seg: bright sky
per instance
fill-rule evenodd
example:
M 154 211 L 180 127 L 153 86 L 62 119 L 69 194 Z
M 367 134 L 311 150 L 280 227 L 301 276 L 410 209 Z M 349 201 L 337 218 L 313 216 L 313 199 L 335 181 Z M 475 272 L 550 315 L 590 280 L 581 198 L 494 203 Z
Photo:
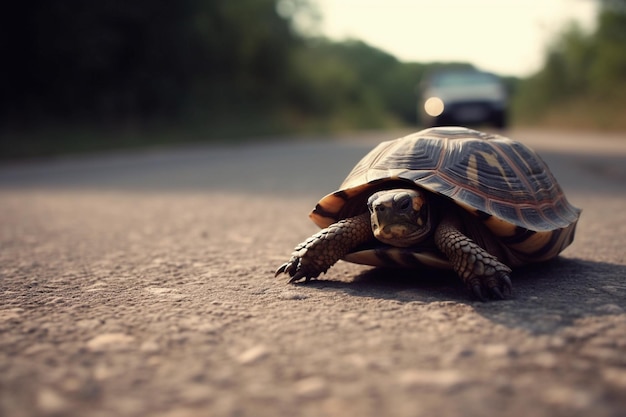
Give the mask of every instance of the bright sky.
M 579 22 L 584 28 L 593 29 L 598 3 L 594 0 L 315 0 L 322 16 L 321 29 L 322 34 L 334 40 L 342 40 L 348 38 L 360 39 L 395 56 L 404 62 L 459 61 L 470 62 L 482 69 L 505 75 L 527 76 L 541 68 L 546 47 L 567 23 L 574 20 Z

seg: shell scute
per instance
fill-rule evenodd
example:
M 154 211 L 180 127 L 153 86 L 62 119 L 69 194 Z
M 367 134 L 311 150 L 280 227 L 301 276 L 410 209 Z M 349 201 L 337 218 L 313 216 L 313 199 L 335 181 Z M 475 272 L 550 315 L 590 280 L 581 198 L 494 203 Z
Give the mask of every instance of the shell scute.
M 520 214 L 526 223 L 532 225 L 541 225 L 540 229 L 545 230 L 555 229 L 555 224 L 547 220 L 542 214 L 542 212 L 534 208 L 528 207 L 526 208 L 520 208 Z
M 485 213 L 488 208 L 488 202 L 487 198 L 483 195 L 479 194 L 474 191 L 469 189 L 461 188 L 456 194 L 456 198 L 462 201 L 467 202 L 469 206 L 480 212 Z

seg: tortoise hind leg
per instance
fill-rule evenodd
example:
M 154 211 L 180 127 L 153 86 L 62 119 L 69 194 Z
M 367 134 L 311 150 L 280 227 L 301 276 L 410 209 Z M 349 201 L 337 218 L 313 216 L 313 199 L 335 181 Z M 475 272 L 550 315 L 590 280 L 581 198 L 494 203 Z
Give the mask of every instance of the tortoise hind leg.
M 452 264 L 454 269 L 472 293 L 481 300 L 485 300 L 484 292 L 495 298 L 503 299 L 511 294 L 512 288 L 510 277 L 511 269 L 460 231 L 459 226 L 459 221 L 452 216 L 445 216 L 435 230 L 435 242 L 437 246 L 448 258 Z
M 361 215 L 345 219 L 333 224 L 310 237 L 303 242 L 296 246 L 289 261 L 279 267 L 276 272 L 276 276 L 282 273 L 288 274 L 291 278 L 289 282 L 295 282 L 301 279 L 308 281 L 319 276 L 355 247 L 374 238 L 372 232 L 369 212 Z

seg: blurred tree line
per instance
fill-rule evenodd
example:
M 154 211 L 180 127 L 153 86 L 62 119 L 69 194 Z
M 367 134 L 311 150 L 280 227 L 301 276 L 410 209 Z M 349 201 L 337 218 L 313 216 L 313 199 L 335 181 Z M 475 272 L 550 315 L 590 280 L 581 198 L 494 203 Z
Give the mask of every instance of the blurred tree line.
M 35 0 L 30 2 L 13 2 L 3 10 L 2 27 L 5 33 L 0 42 L 4 62 L 0 114 L 4 123 L 25 123 L 54 121 L 110 124 L 181 118 L 199 112 L 210 118 L 212 113 L 231 106 L 252 107 L 259 104 L 279 102 L 288 82 L 291 53 L 303 42 L 292 29 L 288 20 L 277 14 L 274 0 L 180 0 L 175 2 L 160 0 L 105 0 L 96 2 L 77 0 Z
M 356 127 L 369 128 L 411 124 L 416 124 L 416 89 L 422 77 L 428 72 L 442 68 L 474 68 L 469 63 L 404 63 L 387 53 L 358 40 L 351 40 L 336 42 L 325 39 L 309 39 L 305 47 L 301 48 L 293 55 L 294 71 L 293 83 L 289 89 L 289 104 L 292 112 L 296 112 L 298 117 L 320 122 L 334 128 Z
M 9 2 L 0 15 L 0 52 L 3 64 L 0 69 L 0 132 L 26 130 L 51 126 L 79 126 L 140 129 L 179 126 L 199 128 L 204 136 L 245 135 L 283 131 L 382 127 L 416 123 L 416 87 L 425 73 L 442 66 L 471 67 L 467 64 L 428 64 L 399 62 L 395 57 L 357 40 L 336 42 L 308 35 L 301 28 L 304 21 L 315 21 L 316 12 L 309 0 L 105 0 L 93 3 L 80 0 L 34 0 L 30 2 Z M 626 20 L 624 0 L 602 0 L 597 30 L 588 35 L 574 25 L 563 33 L 548 52 L 544 69 L 527 80 L 506 79 L 516 92 L 515 109 L 525 119 L 532 120 L 574 98 L 580 102 L 607 100 L 624 105 L 626 69 Z
M 17 128 L 44 125 L 137 126 L 166 123 L 224 127 L 249 133 L 260 130 L 309 129 L 344 127 L 378 127 L 415 122 L 415 87 L 423 73 L 437 64 L 402 63 L 389 54 L 358 41 L 334 42 L 304 35 L 297 25 L 304 17 L 315 20 L 315 10 L 307 0 L 180 0 L 176 2 L 160 0 L 106 0 L 99 2 L 76 0 L 35 0 L 30 2 L 13 2 L 4 8 L 0 24 L 5 35 L 0 38 L 0 49 L 3 59 L 0 99 L 0 121 L 3 127 Z
M 600 0 L 600 9 L 595 30 L 591 33 L 586 33 L 578 24 L 572 24 L 564 29 L 547 50 L 543 68 L 532 76 L 520 82 L 514 101 L 514 108 L 518 121 L 533 123 L 547 122 L 567 127 L 626 128 L 626 0 Z

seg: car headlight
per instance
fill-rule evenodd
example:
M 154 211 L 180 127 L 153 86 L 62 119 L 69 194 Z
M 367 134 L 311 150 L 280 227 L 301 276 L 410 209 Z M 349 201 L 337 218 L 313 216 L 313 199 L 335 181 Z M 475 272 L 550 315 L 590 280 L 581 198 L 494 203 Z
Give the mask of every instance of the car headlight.
M 445 106 L 443 100 L 438 97 L 430 97 L 425 101 L 424 105 L 424 109 L 427 114 L 432 117 L 436 117 L 442 114 L 444 110 Z

